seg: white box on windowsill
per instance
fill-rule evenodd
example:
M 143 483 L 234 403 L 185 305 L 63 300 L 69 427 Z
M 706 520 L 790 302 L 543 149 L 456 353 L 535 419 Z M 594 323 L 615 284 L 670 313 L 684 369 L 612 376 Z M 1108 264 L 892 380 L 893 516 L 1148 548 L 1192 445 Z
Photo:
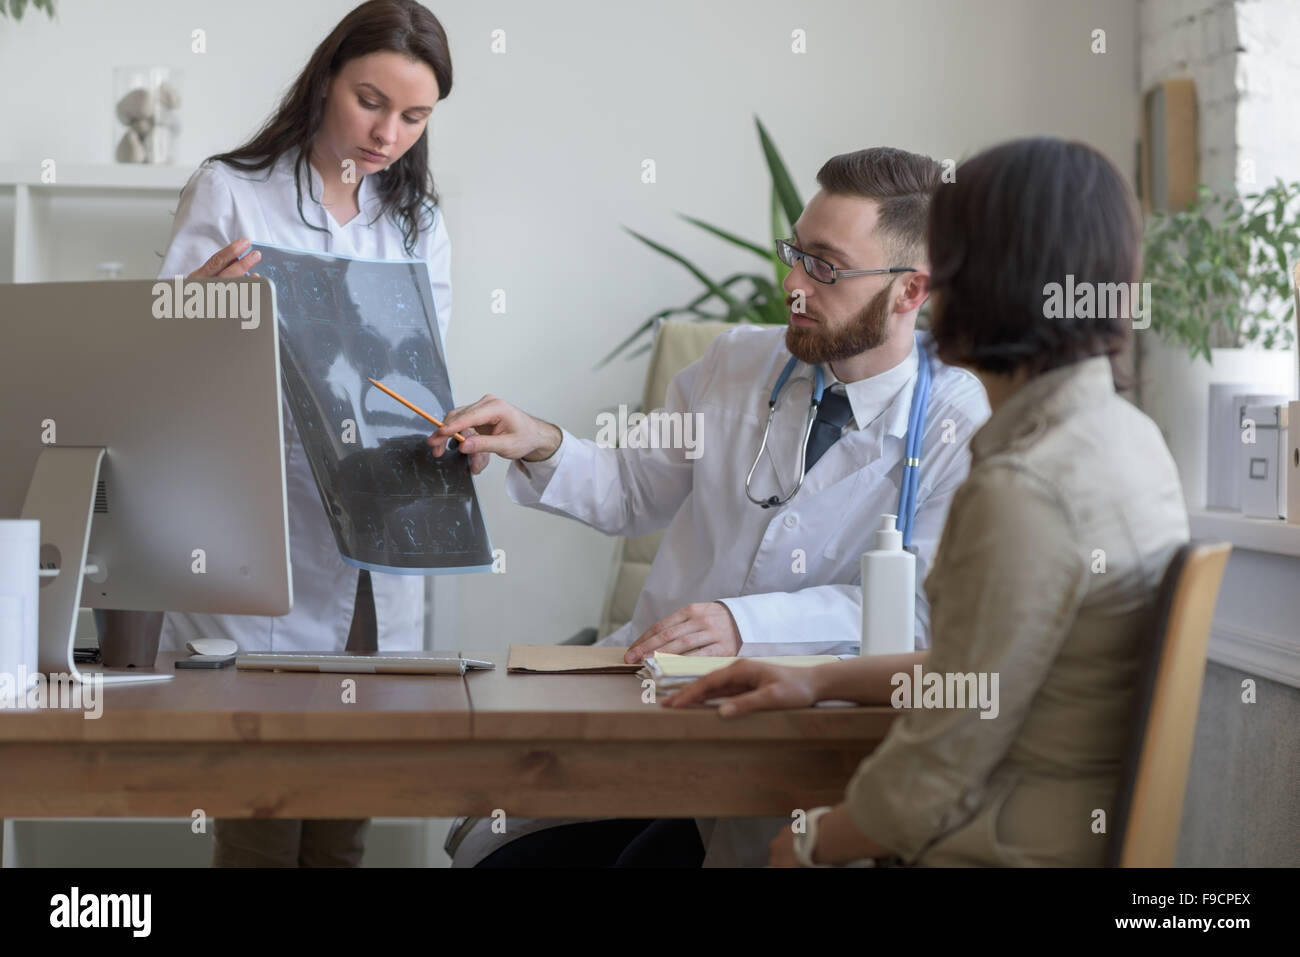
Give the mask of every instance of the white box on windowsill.
M 1242 512 L 1245 517 L 1273 519 L 1287 518 L 1287 499 L 1286 468 L 1289 451 L 1287 442 L 1289 404 L 1247 405 L 1243 410 L 1243 441 L 1241 447 L 1239 476 Z M 1253 428 L 1254 442 L 1247 441 Z

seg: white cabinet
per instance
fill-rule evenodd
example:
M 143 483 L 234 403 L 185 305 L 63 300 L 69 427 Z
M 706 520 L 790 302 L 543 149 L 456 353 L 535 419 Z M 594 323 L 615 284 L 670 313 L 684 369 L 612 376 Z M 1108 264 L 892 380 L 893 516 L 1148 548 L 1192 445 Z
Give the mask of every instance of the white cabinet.
M 59 164 L 47 170 L 39 163 L 0 163 L 0 282 L 68 281 L 101 279 L 100 263 L 119 262 L 123 266 L 118 278 L 154 278 L 160 266 L 179 196 L 193 169 L 173 166 Z

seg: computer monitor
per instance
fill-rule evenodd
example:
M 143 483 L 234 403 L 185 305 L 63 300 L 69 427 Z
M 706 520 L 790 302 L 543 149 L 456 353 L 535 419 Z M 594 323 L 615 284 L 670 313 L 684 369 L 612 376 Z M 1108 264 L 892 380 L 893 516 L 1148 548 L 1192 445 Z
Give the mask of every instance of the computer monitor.
M 0 285 L 0 516 L 41 520 L 40 672 L 79 674 L 71 656 L 77 608 L 285 615 L 293 605 L 287 522 L 278 336 L 273 287 L 265 277 L 233 280 L 68 282 Z

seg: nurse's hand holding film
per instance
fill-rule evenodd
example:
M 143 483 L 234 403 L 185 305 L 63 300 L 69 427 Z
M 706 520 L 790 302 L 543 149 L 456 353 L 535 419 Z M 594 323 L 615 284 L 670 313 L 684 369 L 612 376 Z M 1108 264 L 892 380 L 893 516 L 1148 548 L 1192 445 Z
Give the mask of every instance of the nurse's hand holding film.
M 505 459 L 535 462 L 549 458 L 558 449 L 563 435 L 557 427 L 534 417 L 492 395 L 487 395 L 471 405 L 450 410 L 444 418 L 444 424 L 426 440 L 437 456 L 441 456 L 456 433 L 460 432 L 466 439 L 459 449 L 472 458 L 472 472 L 482 470 L 473 468 L 473 461 L 481 456 L 485 465 L 489 453 L 494 453 Z
M 727 698 L 718 708 L 722 717 L 733 717 L 759 710 L 776 710 L 811 707 L 821 698 L 815 668 L 787 667 L 746 659 L 734 663 L 697 679 L 686 687 L 662 700 L 664 707 L 683 707 L 702 704 L 712 699 Z
M 738 656 L 742 641 L 735 623 L 727 606 L 719 601 L 687 605 L 653 625 L 632 644 L 625 655 L 626 663 L 636 663 L 655 652 L 721 657 Z
M 260 260 L 260 252 L 254 251 L 246 256 L 243 255 L 252 243 L 248 238 L 241 238 L 220 249 L 205 263 L 186 277 L 191 279 L 214 278 L 235 278 L 245 276 Z

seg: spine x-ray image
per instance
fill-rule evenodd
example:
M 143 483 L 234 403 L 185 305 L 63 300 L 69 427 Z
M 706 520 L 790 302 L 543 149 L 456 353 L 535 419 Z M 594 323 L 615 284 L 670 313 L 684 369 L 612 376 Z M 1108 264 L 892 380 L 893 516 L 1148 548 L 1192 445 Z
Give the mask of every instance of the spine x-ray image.
M 425 574 L 490 570 L 492 550 L 465 456 L 451 451 L 436 459 L 424 440 L 436 427 L 368 382 L 373 378 L 440 420 L 454 404 L 439 336 L 427 268 L 421 260 L 374 261 L 254 243 L 263 256 L 256 270 L 274 283 L 284 390 L 343 559 L 357 567 L 388 573 Z

